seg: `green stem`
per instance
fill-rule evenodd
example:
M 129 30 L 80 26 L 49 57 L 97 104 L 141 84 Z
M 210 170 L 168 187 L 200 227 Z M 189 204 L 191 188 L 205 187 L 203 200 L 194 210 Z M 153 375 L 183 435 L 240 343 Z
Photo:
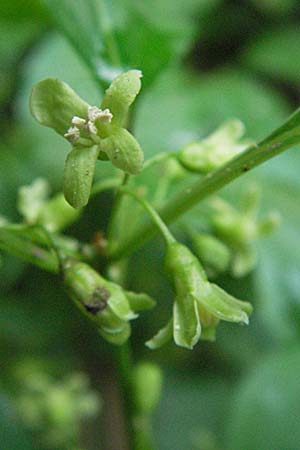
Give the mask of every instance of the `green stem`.
M 131 450 L 153 450 L 151 423 L 151 417 L 140 412 L 138 409 L 136 402 L 136 395 L 133 383 L 133 371 L 134 367 L 131 354 L 129 343 L 127 343 L 118 347 L 114 347 L 114 356 L 117 378 L 118 376 L 118 382 L 121 392 L 121 396 L 123 403 L 124 417 L 128 438 L 128 448 Z
M 121 391 L 121 396 L 123 403 L 123 407 L 125 424 L 128 437 L 129 445 L 129 450 L 135 450 L 135 431 L 134 427 L 135 405 L 134 395 L 132 383 L 132 378 L 133 366 L 130 345 L 129 347 L 129 342 L 120 346 L 114 346 L 114 355 L 117 378 L 118 378 L 119 387 Z
M 95 183 L 92 188 L 91 192 L 91 196 L 93 196 L 107 190 L 120 186 L 120 179 L 116 178 L 108 178 L 106 179 L 105 179 Z
M 159 213 L 163 221 L 168 224 L 173 222 L 179 217 L 191 209 L 202 200 L 220 189 L 242 175 L 291 147 L 300 142 L 300 109 L 298 109 L 286 122 L 267 137 L 257 144 L 250 146 L 243 152 L 213 172 L 202 178 L 178 193 L 159 211 Z M 152 237 L 156 233 L 156 228 L 151 221 L 146 221 L 140 228 L 129 240 L 124 242 L 109 255 L 113 259 L 118 259 L 129 254 L 136 248 Z
M 144 165 L 143 170 L 145 170 L 151 167 L 156 164 L 161 162 L 167 159 L 174 157 L 176 157 L 177 153 L 178 152 L 162 152 L 145 161 Z
M 149 202 L 142 198 L 134 192 L 130 190 L 127 188 L 123 188 L 122 187 L 121 192 L 128 195 L 132 197 L 147 211 L 151 218 L 154 225 L 161 234 L 167 244 L 169 244 L 175 242 L 175 239 L 164 222 L 156 211 L 149 203 Z
M 119 213 L 121 209 L 122 203 L 122 194 L 121 187 L 126 185 L 129 181 L 130 175 L 124 173 L 123 179 L 121 183 L 119 183 L 118 188 L 115 195 L 115 200 L 112 209 L 107 231 L 108 247 L 108 251 L 113 248 L 114 244 L 114 240 L 118 230 L 120 226 L 119 217 Z

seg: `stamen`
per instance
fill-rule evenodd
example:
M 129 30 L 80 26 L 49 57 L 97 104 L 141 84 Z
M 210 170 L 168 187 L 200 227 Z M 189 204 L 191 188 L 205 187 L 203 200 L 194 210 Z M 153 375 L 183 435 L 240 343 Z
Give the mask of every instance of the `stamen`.
M 88 117 L 90 121 L 94 122 L 99 120 L 100 122 L 105 123 L 110 123 L 113 117 L 113 116 L 109 109 L 107 108 L 104 110 L 102 110 L 95 106 L 91 106 L 93 107 L 89 107 L 88 112 Z
M 66 133 L 65 132 L 64 136 L 68 141 L 72 143 L 76 142 L 79 138 L 80 137 L 80 133 L 79 129 L 75 126 L 71 127 L 70 127 Z
M 72 125 L 76 126 L 76 127 L 80 128 L 84 125 L 86 124 L 86 120 L 80 117 L 76 116 L 74 116 L 71 121 Z
M 89 120 L 87 124 L 86 123 L 86 128 L 89 133 L 92 134 L 97 134 L 97 129 L 93 122 L 94 121 Z

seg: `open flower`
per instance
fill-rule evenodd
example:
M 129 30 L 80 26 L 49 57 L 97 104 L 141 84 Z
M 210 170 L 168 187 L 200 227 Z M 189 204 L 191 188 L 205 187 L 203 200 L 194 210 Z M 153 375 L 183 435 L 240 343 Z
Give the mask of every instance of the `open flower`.
M 147 294 L 125 291 L 118 285 L 105 279 L 91 267 L 86 263 L 66 261 L 63 269 L 65 285 L 70 296 L 82 312 L 95 322 L 101 335 L 108 341 L 114 344 L 120 345 L 124 343 L 130 335 L 130 326 L 129 321 L 137 317 L 136 311 L 140 311 L 152 308 L 155 303 Z
M 57 79 L 49 78 L 41 81 L 33 87 L 30 103 L 31 112 L 38 122 L 53 129 L 71 143 L 72 148 L 66 160 L 64 175 L 64 193 L 67 201 L 75 208 L 79 208 L 87 204 L 89 197 L 96 163 L 97 159 L 104 160 L 109 160 L 117 167 L 127 173 L 136 174 L 142 169 L 143 161 L 143 152 L 138 142 L 129 131 L 125 129 L 129 108 L 134 101 L 141 88 L 141 72 L 137 70 L 131 70 L 116 77 L 106 91 L 100 107 L 90 105 L 83 100 L 65 83 Z
M 200 338 L 214 341 L 216 328 L 220 320 L 245 324 L 248 324 L 249 316 L 252 311 L 252 307 L 249 303 L 238 300 L 227 293 L 218 286 L 209 282 L 205 273 L 199 261 L 193 253 L 185 246 L 175 241 L 167 245 L 166 260 L 166 268 L 170 275 L 175 289 L 176 295 L 173 307 L 173 316 L 169 323 L 145 344 L 151 348 L 157 348 L 171 338 L 172 334 L 177 345 L 187 348 L 192 349 Z

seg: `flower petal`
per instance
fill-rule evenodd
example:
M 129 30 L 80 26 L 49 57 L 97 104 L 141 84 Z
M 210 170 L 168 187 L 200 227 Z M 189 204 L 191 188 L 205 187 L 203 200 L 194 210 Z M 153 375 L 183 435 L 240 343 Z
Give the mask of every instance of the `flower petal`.
M 98 329 L 102 337 L 109 342 L 115 345 L 121 345 L 125 343 L 128 339 L 130 337 L 131 331 L 130 323 L 124 322 L 124 325 L 121 331 L 115 332 L 107 331 L 102 329 Z
M 101 105 L 101 109 L 105 109 L 108 108 L 113 115 L 113 124 L 116 125 L 121 126 L 125 125 L 129 108 L 134 101 L 141 88 L 141 81 L 142 73 L 138 70 L 131 70 L 121 74 L 114 79 L 109 87 L 106 91 Z
M 144 344 L 149 348 L 153 350 L 159 348 L 169 341 L 172 337 L 173 329 L 173 321 L 172 319 L 162 328 L 149 340 Z
M 188 295 L 183 298 L 179 298 L 175 300 L 174 304 L 173 315 L 174 318 L 173 331 L 175 343 L 180 346 L 185 348 L 192 349 L 198 341 L 200 337 L 201 331 L 201 327 L 197 305 L 197 303 L 193 296 Z
M 75 208 L 80 208 L 84 206 L 88 203 L 94 172 L 96 162 L 98 157 L 99 149 L 96 145 L 91 147 L 74 147 L 68 155 L 65 163 L 64 178 L 64 186 L 63 188 L 65 197 L 69 204 Z
M 133 175 L 139 173 L 142 169 L 144 158 L 143 152 L 137 140 L 133 136 L 133 135 L 123 128 L 114 128 L 112 134 L 101 142 L 101 150 L 105 152 L 114 165 L 125 172 Z
M 120 286 L 114 283 L 110 282 L 106 284 L 108 289 L 111 295 L 108 304 L 111 309 L 116 316 L 122 320 L 126 321 L 131 320 L 136 318 L 137 316 L 131 309 L 127 298 L 125 293 Z
M 144 293 L 137 293 L 130 291 L 126 291 L 126 295 L 128 299 L 130 306 L 133 311 L 141 311 L 148 310 L 152 309 L 155 305 L 156 303 L 154 299 L 153 299 L 148 295 Z
M 75 116 L 86 118 L 87 114 L 88 104 L 79 97 L 72 88 L 71 88 L 65 83 L 55 78 L 48 78 L 39 82 L 33 87 L 30 100 L 30 108 L 32 114 L 38 122 L 53 129 L 63 136 L 71 125 L 71 121 L 74 115 Z
M 248 303 L 237 300 L 215 284 L 207 283 L 206 290 L 202 295 L 198 297 L 198 301 L 200 305 L 207 309 L 210 313 L 214 315 L 220 319 L 231 322 L 235 322 L 248 324 L 249 320 L 248 316 L 252 310 L 252 306 Z

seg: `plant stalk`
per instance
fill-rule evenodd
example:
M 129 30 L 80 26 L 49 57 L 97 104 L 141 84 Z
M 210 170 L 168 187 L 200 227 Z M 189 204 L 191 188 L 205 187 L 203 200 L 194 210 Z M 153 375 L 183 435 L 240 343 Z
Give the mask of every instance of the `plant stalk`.
M 252 145 L 243 152 L 216 170 L 210 173 L 203 178 L 195 182 L 188 187 L 178 193 L 163 207 L 159 210 L 159 214 L 165 223 L 170 224 L 185 213 L 191 209 L 202 200 L 220 189 L 242 175 L 300 142 L 300 109 L 298 109 L 283 125 L 257 144 Z M 157 231 L 155 225 L 152 221 L 147 220 L 141 226 L 137 232 L 126 241 L 121 243 L 119 247 L 115 247 L 109 255 L 111 259 L 119 259 L 130 254 L 135 249 L 151 238 Z

